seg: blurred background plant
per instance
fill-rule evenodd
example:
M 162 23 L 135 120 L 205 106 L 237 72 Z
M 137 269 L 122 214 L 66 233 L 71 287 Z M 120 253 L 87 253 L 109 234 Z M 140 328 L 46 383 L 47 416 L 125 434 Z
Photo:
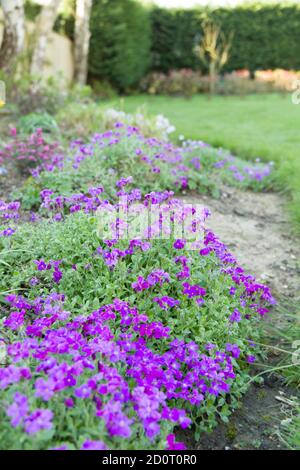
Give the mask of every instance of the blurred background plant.
M 195 53 L 196 55 L 208 70 L 209 76 L 209 92 L 211 96 L 215 90 L 215 84 L 222 69 L 229 60 L 229 53 L 231 48 L 233 36 L 233 32 L 230 33 L 227 39 L 223 33 L 222 34 L 220 27 L 212 21 L 208 19 L 206 19 L 202 26 L 203 32 L 200 42 L 195 47 Z

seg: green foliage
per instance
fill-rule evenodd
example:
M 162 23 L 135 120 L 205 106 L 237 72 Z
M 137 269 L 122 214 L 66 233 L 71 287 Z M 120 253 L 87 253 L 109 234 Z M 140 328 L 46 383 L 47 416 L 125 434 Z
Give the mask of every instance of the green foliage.
M 97 80 L 92 80 L 92 83 L 91 83 L 93 91 L 94 94 L 97 99 L 111 99 L 115 97 L 116 97 L 116 91 L 108 81 L 104 80 L 99 80 L 95 79 Z
M 220 25 L 223 32 L 228 35 L 233 30 L 234 36 L 228 63 L 224 66 L 227 71 L 247 68 L 251 70 L 274 68 L 299 69 L 300 65 L 299 47 L 300 37 L 299 23 L 300 19 L 300 6 L 295 4 L 285 5 L 279 4 L 271 5 L 261 5 L 257 4 L 241 6 L 234 8 L 217 8 L 209 12 L 204 9 L 196 9 L 187 11 L 179 10 L 165 10 L 157 7 L 151 12 L 152 30 L 152 69 L 166 72 L 171 69 L 186 68 L 198 69 L 199 65 L 193 51 L 195 46 L 201 36 L 201 26 L 203 15 L 208 14 L 215 23 Z
M 202 76 L 200 72 L 194 71 L 190 69 L 181 69 L 179 70 L 172 70 L 167 74 L 159 72 L 153 72 L 149 74 L 141 81 L 140 86 L 142 91 L 153 95 L 158 94 L 174 96 L 184 96 L 185 98 L 189 98 L 195 94 L 201 92 L 208 91 L 208 85 L 209 81 L 207 77 Z
M 52 116 L 45 112 L 46 113 L 31 113 L 27 115 L 21 117 L 19 121 L 18 128 L 22 134 L 30 134 L 34 133 L 36 129 L 40 128 L 44 133 L 55 134 L 59 132 L 59 129 L 55 120 Z
M 67 95 L 66 91 L 62 88 L 58 79 L 53 77 L 43 80 L 39 77 L 32 76 L 26 73 L 21 76 L 16 76 L 15 78 L 4 76 L 4 74 L 0 72 L 0 77 L 8 84 L 7 89 L 7 98 L 9 102 L 14 104 L 21 115 L 33 112 L 45 112 L 51 114 L 55 113 L 60 107 L 64 105 Z
M 24 5 L 25 15 L 26 19 L 30 21 L 34 21 L 40 12 L 41 8 L 41 5 L 39 5 L 31 0 L 25 0 Z
M 121 90 L 125 90 L 134 85 L 141 79 L 147 69 L 149 64 L 150 36 L 150 24 L 148 12 L 144 7 L 133 0 L 96 0 L 93 4 L 90 23 L 91 33 L 89 67 L 89 72 L 93 78 L 108 80 L 112 85 Z

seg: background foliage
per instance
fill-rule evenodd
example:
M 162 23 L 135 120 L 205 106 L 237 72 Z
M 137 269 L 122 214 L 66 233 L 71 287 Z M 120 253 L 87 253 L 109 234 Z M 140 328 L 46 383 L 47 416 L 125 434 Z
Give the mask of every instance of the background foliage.
M 145 73 L 148 67 L 150 59 L 150 20 L 148 11 L 140 4 L 132 0 L 96 0 L 93 4 L 91 19 L 91 33 L 89 70 L 92 76 L 101 79 L 106 79 L 113 85 L 119 89 L 123 90 L 137 83 Z
M 209 14 L 213 21 L 220 25 L 225 34 L 234 31 L 234 38 L 229 60 L 224 69 L 228 71 L 246 68 L 252 70 L 273 68 L 300 69 L 300 57 L 298 53 L 300 38 L 299 24 L 300 20 L 300 6 L 295 4 L 285 5 L 280 4 L 266 5 L 255 4 L 233 8 L 218 8 L 210 11 L 204 9 L 186 10 L 166 10 L 159 8 L 153 9 L 151 13 L 152 35 L 152 69 L 166 72 L 171 68 L 189 68 L 196 69 L 201 66 L 193 52 L 194 45 L 201 37 L 201 20 Z

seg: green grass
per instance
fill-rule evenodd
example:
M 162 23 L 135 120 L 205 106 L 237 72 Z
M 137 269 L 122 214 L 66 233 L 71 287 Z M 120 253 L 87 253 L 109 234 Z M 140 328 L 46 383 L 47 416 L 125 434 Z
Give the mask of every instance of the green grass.
M 260 158 L 267 161 L 274 161 L 276 165 L 277 184 L 279 189 L 289 194 L 290 198 L 289 208 L 296 223 L 296 227 L 300 232 L 300 136 L 299 132 L 300 118 L 300 106 L 292 103 L 291 94 L 282 95 L 272 94 L 261 95 L 257 94 L 244 97 L 231 96 L 227 97 L 216 96 L 211 99 L 202 95 L 198 95 L 189 100 L 180 97 L 148 96 L 144 95 L 132 96 L 104 103 L 105 106 L 116 106 L 127 112 L 131 112 L 143 105 L 149 113 L 157 114 L 161 113 L 168 117 L 176 127 L 175 138 L 182 134 L 187 138 L 203 140 L 215 146 L 221 146 L 230 150 L 243 158 Z

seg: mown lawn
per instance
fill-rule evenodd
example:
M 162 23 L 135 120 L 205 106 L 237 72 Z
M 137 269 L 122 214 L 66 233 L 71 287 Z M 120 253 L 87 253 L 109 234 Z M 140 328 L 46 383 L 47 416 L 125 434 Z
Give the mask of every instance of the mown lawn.
M 291 94 L 282 95 L 272 94 L 263 95 L 259 94 L 242 97 L 224 97 L 218 96 L 210 99 L 202 95 L 195 96 L 191 99 L 141 95 L 127 97 L 106 102 L 105 105 L 113 105 L 119 107 L 128 113 L 143 105 L 151 115 L 161 113 L 168 117 L 176 127 L 175 138 L 182 134 L 187 138 L 203 140 L 215 146 L 221 146 L 229 149 L 244 158 L 261 158 L 276 163 L 277 184 L 280 189 L 291 194 L 290 210 L 296 222 L 296 226 L 300 232 L 300 106 L 292 103 Z

